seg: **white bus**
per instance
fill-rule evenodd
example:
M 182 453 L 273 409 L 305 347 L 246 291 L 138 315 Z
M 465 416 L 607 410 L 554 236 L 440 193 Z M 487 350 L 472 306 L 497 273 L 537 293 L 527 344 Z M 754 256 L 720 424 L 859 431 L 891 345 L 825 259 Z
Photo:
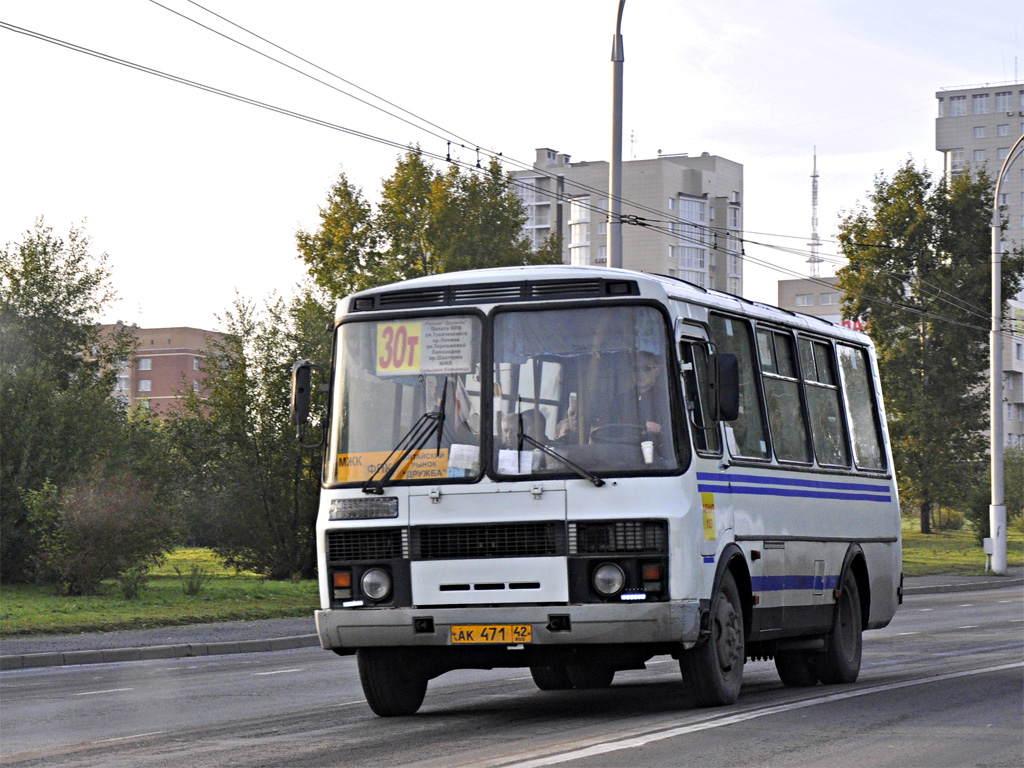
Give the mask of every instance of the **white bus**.
M 420 709 L 430 679 L 457 668 L 528 667 L 540 690 L 608 687 L 619 670 L 640 669 L 657 654 L 675 657 L 698 705 L 730 705 L 739 695 L 745 659 L 773 659 L 785 685 L 852 683 L 860 669 L 862 630 L 885 627 L 902 599 L 900 512 L 873 348 L 867 336 L 826 322 L 671 279 L 621 270 L 556 266 L 482 270 L 420 278 L 355 294 L 339 303 L 327 416 L 323 487 L 316 530 L 321 608 L 315 615 L 322 648 L 355 655 L 370 709 L 380 716 L 408 715 Z M 292 421 L 307 434 L 312 363 L 295 364 Z

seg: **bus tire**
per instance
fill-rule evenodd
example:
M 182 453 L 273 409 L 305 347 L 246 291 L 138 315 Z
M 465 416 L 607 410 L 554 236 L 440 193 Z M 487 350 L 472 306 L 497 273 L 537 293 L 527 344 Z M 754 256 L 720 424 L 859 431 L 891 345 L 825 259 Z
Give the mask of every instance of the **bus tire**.
M 781 680 L 786 687 L 808 687 L 816 685 L 818 681 L 818 676 L 814 660 L 808 652 L 799 650 L 785 650 L 775 652 L 775 665 Z
M 569 677 L 566 667 L 559 665 L 532 665 L 529 670 L 537 688 L 544 691 L 567 690 L 572 688 L 573 684 Z
M 411 715 L 418 711 L 424 699 L 429 679 L 404 649 L 396 648 L 360 648 L 357 653 L 357 664 L 363 692 L 372 711 L 378 716 L 387 717 Z
M 848 569 L 841 580 L 839 594 L 837 601 L 835 623 L 827 639 L 825 651 L 815 654 L 815 663 L 817 674 L 823 684 L 853 683 L 858 677 L 861 663 L 862 647 L 862 625 L 861 606 L 858 585 L 852 572 Z
M 725 570 L 713 604 L 710 620 L 710 635 L 706 641 L 680 656 L 680 668 L 684 681 L 689 687 L 699 707 L 730 705 L 735 702 L 741 689 L 743 668 L 745 657 L 743 611 L 738 589 L 731 573 Z
M 610 687 L 613 681 L 615 673 L 614 668 L 599 666 L 567 666 L 566 670 L 568 678 L 575 689 L 602 689 Z

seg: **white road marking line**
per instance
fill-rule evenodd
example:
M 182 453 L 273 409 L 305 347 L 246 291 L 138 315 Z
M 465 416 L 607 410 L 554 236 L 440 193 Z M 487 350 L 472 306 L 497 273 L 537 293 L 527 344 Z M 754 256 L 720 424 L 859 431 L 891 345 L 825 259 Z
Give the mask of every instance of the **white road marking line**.
M 252 673 L 252 676 L 266 676 L 275 675 L 294 672 L 304 671 L 300 668 L 294 668 L 292 669 L 288 669 L 265 672 Z
M 120 737 L 117 737 L 89 742 L 95 744 L 103 744 L 136 739 L 140 739 L 152 736 L 161 735 L 168 732 L 166 731 L 157 731 L 155 732 L 151 732 Z
M 134 690 L 131 686 L 127 688 L 109 689 L 104 690 L 83 692 L 71 694 L 73 696 L 84 696 L 105 694 L 109 693 L 124 692 Z
M 594 738 L 589 745 L 558 754 L 540 756 L 519 762 L 504 762 L 505 758 L 476 763 L 477 766 L 505 766 L 509 768 L 537 768 L 575 760 L 582 760 L 617 751 L 642 747 L 651 743 L 692 733 L 741 723 L 763 717 L 868 695 L 977 675 L 1024 667 L 1024 662 L 1015 662 L 1001 665 L 940 675 L 919 679 L 881 685 L 808 699 L 781 705 L 771 706 L 707 720 L 684 726 L 644 733 L 632 737 L 614 738 L 604 743 Z

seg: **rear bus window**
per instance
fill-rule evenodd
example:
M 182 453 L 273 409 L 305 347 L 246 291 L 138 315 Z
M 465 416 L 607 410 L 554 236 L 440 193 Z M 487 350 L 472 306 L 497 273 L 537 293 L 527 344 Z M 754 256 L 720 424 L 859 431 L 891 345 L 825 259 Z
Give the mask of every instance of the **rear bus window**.
M 837 348 L 842 379 L 842 385 L 846 400 L 853 445 L 854 460 L 858 467 L 869 469 L 885 469 L 885 457 L 882 449 L 881 430 L 867 354 L 865 350 L 840 344 Z

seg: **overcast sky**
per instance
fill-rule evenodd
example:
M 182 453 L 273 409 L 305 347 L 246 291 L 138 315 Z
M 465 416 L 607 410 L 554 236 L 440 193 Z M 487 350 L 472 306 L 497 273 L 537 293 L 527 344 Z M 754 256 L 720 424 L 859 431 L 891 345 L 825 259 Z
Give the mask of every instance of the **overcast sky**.
M 214 329 L 237 293 L 260 302 L 275 291 L 287 297 L 304 274 L 295 249 L 295 231 L 318 227 L 318 209 L 341 171 L 372 200 L 408 143 L 443 157 L 450 133 L 519 163 L 532 163 L 536 147 L 550 147 L 579 161 L 610 158 L 611 43 L 618 0 L 519 0 L 512 2 L 394 0 L 263 2 L 252 0 L 91 0 L 0 0 L 0 22 L 387 141 L 376 141 L 256 107 L 0 28 L 0 243 L 18 243 L 40 215 L 61 235 L 84 221 L 95 253 L 107 252 L 120 300 L 101 321 L 120 319 L 147 327 L 183 325 Z M 749 240 L 805 251 L 811 231 L 811 168 L 816 145 L 820 178 L 819 221 L 823 257 L 832 258 L 839 215 L 864 200 L 877 173 L 890 174 L 908 158 L 941 172 L 941 157 L 934 151 L 935 92 L 943 88 L 1019 80 L 1024 76 L 1024 3 L 1007 0 L 802 0 L 738 0 L 725 4 L 648 0 L 628 0 L 623 19 L 625 57 L 624 158 L 651 158 L 662 152 L 719 155 L 744 165 L 744 223 Z M 748 243 L 745 295 L 774 304 L 777 280 L 807 274 L 806 255 Z M 330 83 L 328 88 L 178 15 L 184 15 Z M 344 83 L 243 32 L 230 21 L 350 82 Z M 453 147 L 456 158 L 475 162 L 476 151 Z M 428 130 L 399 108 L 435 124 Z M 376 110 L 339 90 L 379 106 Z

